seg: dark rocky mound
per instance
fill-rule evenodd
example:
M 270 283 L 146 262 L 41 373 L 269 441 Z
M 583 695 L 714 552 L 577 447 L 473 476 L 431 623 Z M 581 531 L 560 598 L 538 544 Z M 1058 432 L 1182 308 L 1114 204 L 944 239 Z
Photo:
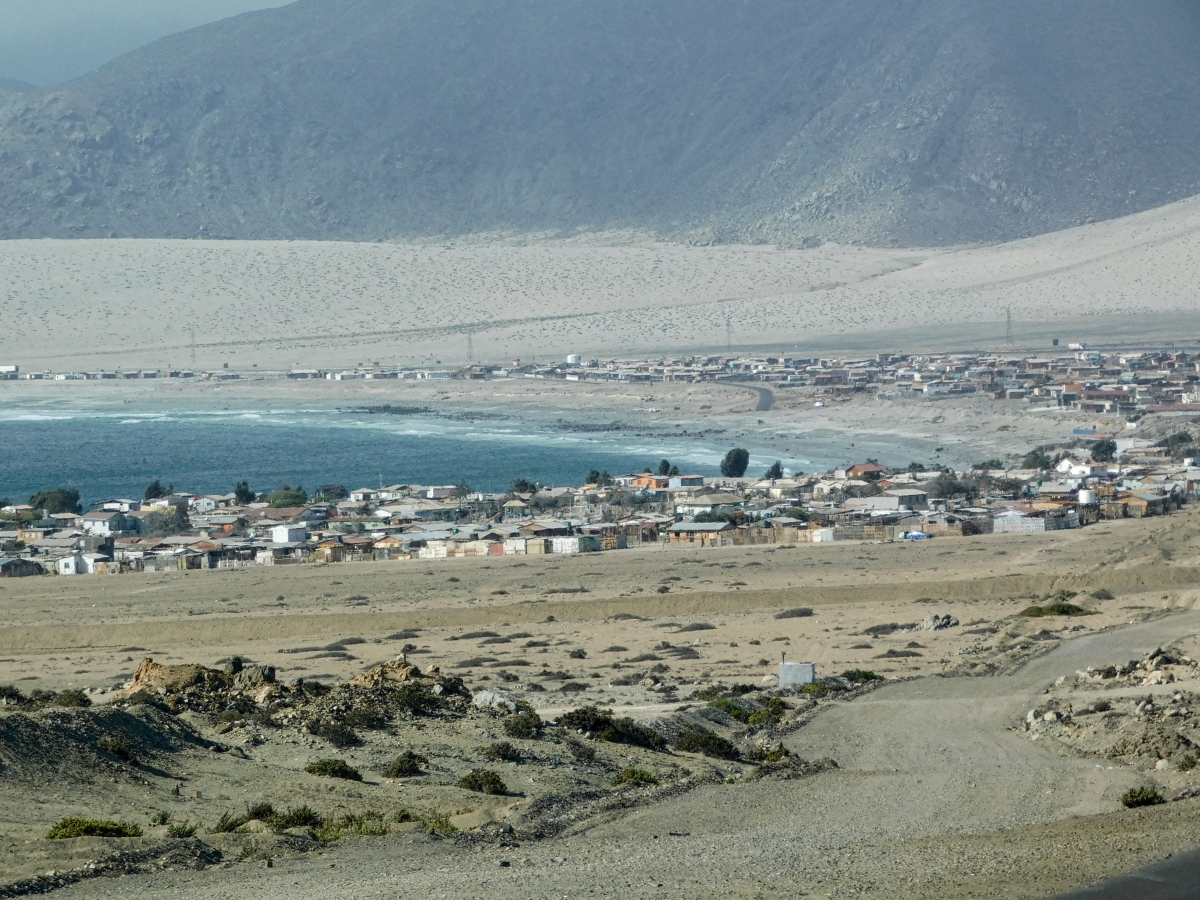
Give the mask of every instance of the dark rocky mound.
M 655 0 L 303 0 L 288 7 L 249 14 L 157 41 L 57 90 L 0 95 L 0 236 L 134 236 L 359 239 L 485 231 L 636 227 L 691 241 L 767 241 L 796 244 L 812 238 L 929 244 L 1012 238 L 1145 209 L 1200 192 L 1200 7 L 1184 0 L 902 0 Z

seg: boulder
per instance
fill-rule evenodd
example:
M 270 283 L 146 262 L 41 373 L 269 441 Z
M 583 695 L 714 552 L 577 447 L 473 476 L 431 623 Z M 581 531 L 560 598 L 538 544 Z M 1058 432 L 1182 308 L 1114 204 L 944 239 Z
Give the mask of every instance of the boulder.
M 958 619 L 951 615 L 944 615 L 932 614 L 925 619 L 920 626 L 922 630 L 931 631 L 938 631 L 953 627 L 957 627 L 960 624 Z
M 414 665 L 407 663 L 406 657 L 402 655 L 390 661 L 374 666 L 366 672 L 352 678 L 349 683 L 354 685 L 371 688 L 382 686 L 391 683 L 400 683 L 423 677 L 419 668 Z
M 499 691 L 487 690 L 481 690 L 472 695 L 472 705 L 479 709 L 490 709 L 505 712 L 515 712 L 519 708 L 516 699 L 509 695 Z
M 224 673 L 198 665 L 163 665 L 155 663 L 150 657 L 142 661 L 131 680 L 125 687 L 126 691 L 131 694 L 141 691 L 159 694 L 179 693 L 190 688 L 201 688 L 211 691 L 227 690 L 230 684 L 229 679 Z

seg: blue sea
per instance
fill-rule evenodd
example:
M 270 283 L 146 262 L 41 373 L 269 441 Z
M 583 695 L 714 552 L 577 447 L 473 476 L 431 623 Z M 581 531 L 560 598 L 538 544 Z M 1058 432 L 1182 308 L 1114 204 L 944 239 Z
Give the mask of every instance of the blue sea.
M 113 497 L 141 497 L 146 485 L 155 479 L 193 493 L 228 493 L 242 479 L 261 492 L 286 483 L 311 490 L 323 484 L 340 483 L 349 489 L 399 483 L 448 484 L 464 480 L 476 490 L 503 491 L 517 477 L 558 485 L 580 485 L 591 468 L 615 474 L 640 471 L 666 457 L 686 472 L 718 476 L 720 460 L 731 445 L 728 437 L 639 436 L 631 431 L 576 432 L 525 426 L 511 420 L 474 420 L 428 413 L 393 415 L 334 410 L 166 412 L 117 412 L 0 409 L 0 496 L 21 503 L 36 491 L 59 486 L 79 489 L 85 504 Z M 765 470 L 775 459 L 769 453 L 757 454 L 752 447 L 751 475 Z M 821 470 L 835 461 L 785 460 L 785 465 Z

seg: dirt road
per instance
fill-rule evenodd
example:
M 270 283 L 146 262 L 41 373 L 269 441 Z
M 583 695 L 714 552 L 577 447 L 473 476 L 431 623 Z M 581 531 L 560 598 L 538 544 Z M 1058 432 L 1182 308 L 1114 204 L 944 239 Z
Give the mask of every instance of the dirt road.
M 834 756 L 842 769 L 801 781 L 737 783 L 702 788 L 657 806 L 586 823 L 561 838 L 509 848 L 417 843 L 405 836 L 349 841 L 323 854 L 278 862 L 271 870 L 248 866 L 85 883 L 67 891 L 70 897 L 111 897 L 131 893 L 164 900 L 183 891 L 198 898 L 258 895 L 264 900 L 392 895 L 438 898 L 687 897 L 1045 897 L 1110 877 L 1200 844 L 1200 826 L 1189 804 L 1123 812 L 1112 798 L 1140 775 L 1127 769 L 1098 768 L 1096 760 L 1066 759 L 1010 728 L 1048 685 L 1084 665 L 1124 661 L 1200 629 L 1200 612 L 1191 612 L 1073 641 L 1011 675 L 989 678 L 929 678 L 887 686 L 854 703 L 838 705 L 792 737 L 792 749 L 808 757 Z

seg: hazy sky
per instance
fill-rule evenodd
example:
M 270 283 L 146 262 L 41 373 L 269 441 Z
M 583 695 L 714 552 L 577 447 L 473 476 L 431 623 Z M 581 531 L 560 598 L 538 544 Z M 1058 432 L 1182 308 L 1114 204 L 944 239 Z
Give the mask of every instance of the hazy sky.
M 289 0 L 0 0 L 0 76 L 43 86 L 56 84 L 92 70 L 109 60 L 156 38 L 251 10 L 285 5 Z

